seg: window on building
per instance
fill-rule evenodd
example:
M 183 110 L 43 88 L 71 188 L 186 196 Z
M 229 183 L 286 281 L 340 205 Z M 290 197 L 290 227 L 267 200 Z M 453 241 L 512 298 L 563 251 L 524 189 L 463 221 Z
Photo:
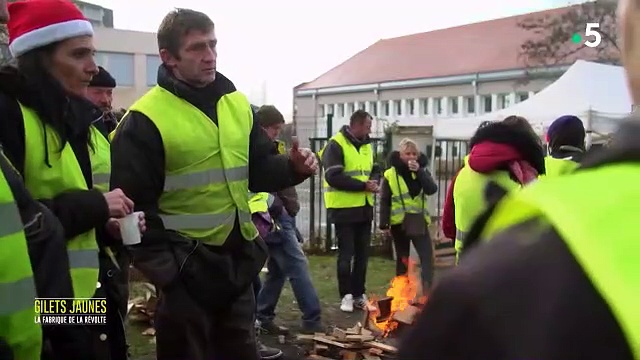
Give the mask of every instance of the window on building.
M 365 102 L 358 102 L 357 108 L 359 109 L 357 110 L 365 110 L 366 106 Z
M 369 104 L 370 113 L 374 116 L 378 116 L 377 102 L 375 101 L 371 101 Z
M 345 113 L 345 105 L 341 103 L 342 104 L 338 104 L 338 112 L 337 116 L 340 117 L 344 117 Z
M 390 106 L 389 101 L 383 101 L 382 104 L 382 108 L 383 116 L 389 116 L 390 114 Z
M 318 107 L 318 116 L 320 117 L 324 117 L 326 115 L 325 112 L 325 108 L 324 104 L 319 104 Z
M 429 115 L 429 105 L 428 98 L 422 98 L 424 99 L 420 99 L 420 103 L 421 113 L 423 115 Z
M 401 116 L 403 112 L 401 111 L 403 110 L 401 104 L 402 106 L 402 104 L 401 100 L 394 100 L 393 104 L 395 112 L 395 115 L 400 116 Z
M 353 114 L 354 110 L 354 103 L 348 103 L 347 106 L 347 111 L 346 115 L 348 116 L 352 116 L 350 115 Z
M 407 99 L 406 101 L 407 109 L 407 113 L 412 116 L 415 115 L 415 100 L 413 99 Z
M 450 113 L 453 114 L 458 114 L 459 112 L 459 108 L 458 97 L 450 97 L 449 99 L 449 103 Z
M 501 109 L 508 108 L 510 105 L 511 107 L 511 100 L 509 94 L 499 94 L 498 97 L 498 108 Z
M 433 106 L 435 114 L 440 115 L 442 115 L 444 111 L 442 102 L 442 98 L 433 98 Z
M 130 87 L 134 85 L 135 80 L 134 75 L 134 55 L 130 53 L 104 52 L 97 52 L 95 56 L 97 64 L 105 68 L 115 79 L 118 86 Z
M 330 114 L 335 114 L 334 112 L 335 108 L 335 105 L 333 104 L 329 104 L 327 107 L 327 113 Z
M 518 102 L 522 102 L 527 100 L 529 97 L 529 96 L 528 92 L 520 92 L 522 93 L 518 93 L 517 98 Z
M 467 114 L 475 114 L 475 97 L 473 96 L 466 96 L 464 100 L 466 104 L 465 105 Z
M 157 83 L 157 77 L 158 69 L 162 61 L 158 55 L 146 55 L 146 78 L 147 86 L 155 86 Z
M 458 147 L 454 145 L 454 146 L 451 147 L 451 153 L 452 157 L 457 157 L 458 155 Z
M 492 96 L 490 95 L 487 95 L 483 96 L 483 111 L 486 113 L 490 113 L 492 110 Z

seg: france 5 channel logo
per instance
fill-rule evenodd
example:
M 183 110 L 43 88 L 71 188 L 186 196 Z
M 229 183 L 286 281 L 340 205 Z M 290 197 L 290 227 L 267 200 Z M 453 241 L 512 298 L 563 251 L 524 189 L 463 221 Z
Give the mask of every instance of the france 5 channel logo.
M 597 47 L 602 41 L 602 34 L 597 30 L 601 27 L 599 23 L 587 23 L 584 35 L 577 33 L 573 34 L 571 39 L 573 43 L 578 44 L 583 43 L 585 46 L 593 48 Z

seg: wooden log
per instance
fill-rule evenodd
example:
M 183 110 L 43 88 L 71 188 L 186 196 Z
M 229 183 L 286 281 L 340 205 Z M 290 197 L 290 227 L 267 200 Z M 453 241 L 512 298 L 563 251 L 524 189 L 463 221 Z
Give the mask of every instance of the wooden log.
M 386 352 L 393 353 L 393 354 L 397 353 L 397 348 L 394 347 L 377 341 L 372 341 L 364 343 L 366 346 L 370 346 L 370 347 L 379 349 Z
M 420 313 L 420 309 L 416 306 L 410 305 L 403 309 L 404 310 L 397 311 L 393 314 L 392 319 L 400 323 L 408 325 L 412 325 L 416 317 Z

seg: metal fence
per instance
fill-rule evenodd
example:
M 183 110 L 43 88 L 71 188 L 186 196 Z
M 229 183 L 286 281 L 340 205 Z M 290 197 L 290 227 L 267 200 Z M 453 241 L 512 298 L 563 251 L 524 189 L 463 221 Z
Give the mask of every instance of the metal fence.
M 317 176 L 308 179 L 297 187 L 301 209 L 296 218 L 298 228 L 305 239 L 307 247 L 325 251 L 336 249 L 337 245 L 334 235 L 333 226 L 327 222 L 327 212 L 324 206 L 323 191 L 324 174 L 321 167 Z M 452 139 L 437 139 L 433 145 L 427 145 L 426 154 L 431 160 L 431 169 L 435 180 L 438 186 L 438 192 L 430 197 L 430 209 L 437 230 L 439 226 L 447 191 L 452 178 L 464 163 L 464 158 L 468 153 L 468 141 Z M 391 142 L 384 138 L 375 138 L 372 144 L 377 163 L 383 172 L 387 167 L 386 159 L 390 151 L 389 147 Z M 377 235 L 379 207 L 377 195 L 374 199 L 374 217 L 372 229 L 372 245 L 382 245 L 382 238 Z M 316 153 L 322 149 L 328 141 L 328 137 L 312 137 L 308 139 L 310 148 Z

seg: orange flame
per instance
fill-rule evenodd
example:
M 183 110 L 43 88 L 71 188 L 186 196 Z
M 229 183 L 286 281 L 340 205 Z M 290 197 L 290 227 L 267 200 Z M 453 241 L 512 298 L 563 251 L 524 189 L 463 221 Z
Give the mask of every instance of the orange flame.
M 378 318 L 381 314 L 378 305 L 378 300 L 382 300 L 375 296 L 372 296 L 368 307 L 369 324 L 375 325 L 383 333 L 383 337 L 386 337 L 397 328 L 398 322 L 393 320 L 393 315 L 397 312 L 401 311 L 414 304 L 426 304 L 427 297 L 422 292 L 422 283 L 420 279 L 419 270 L 414 260 L 406 258 L 402 260 L 407 266 L 408 270 L 406 274 L 397 276 L 392 279 L 390 286 L 386 293 L 387 297 L 392 297 L 391 304 L 391 310 L 389 316 L 385 319 L 378 321 Z

